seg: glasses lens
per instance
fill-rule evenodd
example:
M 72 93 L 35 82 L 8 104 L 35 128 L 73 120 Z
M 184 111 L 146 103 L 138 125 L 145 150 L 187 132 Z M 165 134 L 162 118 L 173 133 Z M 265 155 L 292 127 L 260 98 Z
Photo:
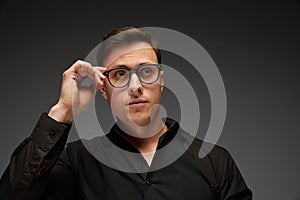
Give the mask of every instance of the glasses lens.
M 153 83 L 158 79 L 159 75 L 159 66 L 154 64 L 145 64 L 140 66 L 135 69 L 133 69 L 138 76 L 140 80 L 144 83 L 149 84 Z M 128 69 L 124 68 L 119 68 L 111 70 L 110 70 L 108 74 L 109 82 L 110 82 L 112 86 L 122 88 L 120 87 L 125 87 L 129 82 L 130 75 L 130 71 Z
M 140 67 L 138 71 L 138 75 L 142 82 L 143 81 L 145 83 L 152 83 L 156 81 L 158 77 L 158 67 L 155 65 L 144 65 Z
M 128 83 L 129 77 L 129 71 L 126 69 L 115 69 L 111 71 L 110 71 L 109 75 L 109 79 L 112 85 L 116 87 L 123 87 Z

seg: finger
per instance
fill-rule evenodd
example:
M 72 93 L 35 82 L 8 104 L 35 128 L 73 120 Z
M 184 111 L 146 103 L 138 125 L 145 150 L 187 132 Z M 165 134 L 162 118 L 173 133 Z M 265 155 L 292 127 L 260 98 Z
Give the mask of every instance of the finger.
M 77 71 L 78 77 L 79 79 L 83 79 L 87 77 L 87 76 L 91 78 L 93 78 L 95 73 L 95 71 L 90 63 L 84 61 L 80 61 L 79 60 L 78 65 L 75 66 L 75 70 Z
M 85 70 L 85 69 L 93 66 L 88 62 L 82 60 L 78 60 L 71 66 L 73 67 L 71 67 L 74 72 L 77 73 L 81 70 Z
M 102 67 L 93 67 L 94 71 L 95 70 L 98 82 L 97 89 L 98 90 L 102 89 L 104 85 L 104 81 L 106 80 L 106 76 L 104 76 L 102 72 L 106 70 L 106 68 Z
M 107 77 L 103 75 L 103 73 L 96 69 L 95 70 L 95 71 L 98 76 L 102 82 L 104 82 L 106 78 Z M 95 67 L 94 66 L 94 68 L 95 68 Z
M 77 81 L 80 82 L 84 79 L 88 77 L 92 79 L 93 81 L 96 80 L 100 83 L 101 81 L 98 74 L 94 68 L 90 63 L 83 61 L 77 61 L 74 65 L 74 72 L 78 73 L 77 74 Z
M 79 85 L 79 90 L 81 91 L 85 91 L 86 94 L 88 90 L 90 94 L 94 96 L 95 96 L 96 92 L 99 90 L 100 86 L 100 82 L 102 82 L 97 74 L 95 72 L 94 77 L 91 78 L 92 81 L 90 85 L 86 86 L 88 85 Z M 86 99 L 88 99 L 92 97 L 93 96 L 88 95 L 86 96 L 81 97 L 84 99 L 88 98 Z
M 101 80 L 99 75 L 97 71 L 95 74 L 96 79 L 95 77 L 95 80 L 93 84 L 95 88 L 95 90 L 94 88 L 95 92 L 100 89 L 104 86 L 104 82 Z
M 69 68 L 69 69 L 65 71 L 66 77 L 70 77 L 69 76 L 73 79 L 78 82 L 81 82 L 86 76 L 86 74 L 84 74 L 84 68 L 81 66 L 84 65 L 84 61 L 78 60 Z
M 98 70 L 102 73 L 106 70 L 108 69 L 106 67 L 102 67 L 96 66 L 94 67 L 97 71 Z
M 94 67 L 94 68 L 99 75 L 102 80 L 103 80 L 107 77 L 102 74 L 108 69 L 104 67 Z
M 92 89 L 94 96 L 97 91 L 98 90 L 102 88 L 104 84 L 102 80 L 100 80 L 105 78 L 105 77 L 101 72 L 95 69 L 95 67 L 94 67 L 88 63 L 89 65 L 88 64 L 87 68 L 83 68 L 82 70 L 86 69 L 90 71 L 87 71 L 87 76 L 89 76 L 92 80 L 93 81 L 91 85 L 90 86 L 91 91 Z
M 87 73 L 82 69 L 84 68 L 80 68 L 76 75 L 76 82 L 77 80 L 78 84 L 82 84 L 80 83 L 87 77 Z

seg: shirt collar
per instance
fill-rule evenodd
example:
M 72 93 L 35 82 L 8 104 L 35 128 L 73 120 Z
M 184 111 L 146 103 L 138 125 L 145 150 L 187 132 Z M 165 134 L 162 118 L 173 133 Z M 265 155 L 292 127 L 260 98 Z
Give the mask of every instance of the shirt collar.
M 125 132 L 121 130 L 121 128 L 115 123 L 113 127 L 112 127 L 107 135 L 108 139 L 117 146 L 122 149 L 128 151 L 136 153 L 140 153 L 138 149 L 125 137 Z M 167 118 L 163 120 L 168 129 L 159 139 L 158 143 L 157 150 L 167 145 L 175 136 L 179 129 L 179 123 L 174 120 L 170 118 Z

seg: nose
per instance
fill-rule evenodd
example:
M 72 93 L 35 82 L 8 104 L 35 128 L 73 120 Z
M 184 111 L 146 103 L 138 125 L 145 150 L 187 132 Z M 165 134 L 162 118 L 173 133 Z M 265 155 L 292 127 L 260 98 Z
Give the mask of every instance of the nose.
M 132 73 L 130 79 L 129 85 L 128 87 L 128 91 L 130 96 L 140 96 L 143 92 L 143 88 L 141 83 L 137 75 L 135 74 L 137 73 Z

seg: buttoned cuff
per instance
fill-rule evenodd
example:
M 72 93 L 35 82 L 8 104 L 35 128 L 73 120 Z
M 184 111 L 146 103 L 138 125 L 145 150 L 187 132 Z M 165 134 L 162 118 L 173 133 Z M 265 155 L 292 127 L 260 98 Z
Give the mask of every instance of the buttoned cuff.
M 72 124 L 68 124 L 59 122 L 48 116 L 48 113 L 42 113 L 42 114 L 37 123 L 31 135 L 32 140 L 42 148 L 45 150 L 49 150 L 59 139 L 64 134 L 68 134 L 71 128 Z

